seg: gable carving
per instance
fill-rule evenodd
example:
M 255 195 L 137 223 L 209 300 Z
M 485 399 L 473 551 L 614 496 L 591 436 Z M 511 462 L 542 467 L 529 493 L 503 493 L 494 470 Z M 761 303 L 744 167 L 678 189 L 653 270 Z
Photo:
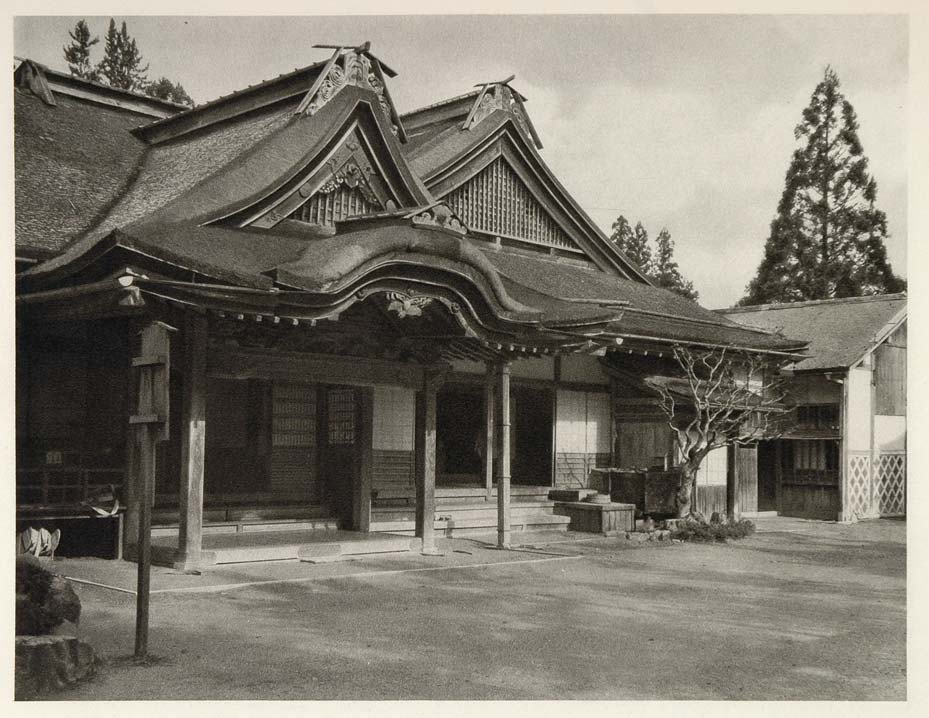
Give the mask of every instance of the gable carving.
M 324 69 L 319 78 L 296 111 L 311 115 L 315 114 L 344 88 L 348 86 L 353 86 L 373 91 L 376 95 L 381 109 L 389 121 L 392 133 L 398 136 L 399 130 L 396 118 L 396 113 L 393 108 L 379 67 L 372 63 L 372 58 L 367 52 L 342 48 L 338 48 Z
M 256 227 L 269 228 L 286 218 L 327 226 L 347 218 L 393 208 L 397 206 L 386 183 L 380 175 L 376 165 L 365 150 L 365 143 L 358 130 L 354 128 L 324 163 L 308 174 L 298 187 L 279 199 L 272 207 L 249 219 L 245 223 Z
M 463 128 L 467 130 L 471 129 L 497 110 L 503 110 L 513 115 L 518 123 L 530 136 L 534 136 L 530 128 L 525 114 L 520 103 L 514 95 L 510 87 L 505 84 L 497 84 L 490 87 L 486 87 L 477 100 Z
M 577 246 L 537 199 L 532 194 L 502 155 L 462 185 L 443 198 L 451 210 L 460 217 L 470 230 L 491 235 L 516 239 L 535 244 L 558 248 L 577 250 Z

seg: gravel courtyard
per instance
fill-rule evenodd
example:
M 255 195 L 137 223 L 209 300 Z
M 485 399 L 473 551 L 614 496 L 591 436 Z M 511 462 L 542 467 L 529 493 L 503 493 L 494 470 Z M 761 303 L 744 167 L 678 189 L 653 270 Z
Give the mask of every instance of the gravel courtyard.
M 193 578 L 155 569 L 149 665 L 133 665 L 134 595 L 83 583 L 76 586 L 85 607 L 79 631 L 104 661 L 96 679 L 53 698 L 76 700 L 153 699 L 598 699 L 904 700 L 906 696 L 906 523 L 884 520 L 842 525 L 777 518 L 758 520 L 758 534 L 730 545 L 634 544 L 622 538 L 537 542 L 525 552 L 500 552 L 472 540 L 442 540 L 443 556 L 399 555 L 325 565 L 286 563 L 228 567 Z M 93 560 L 56 561 L 55 570 L 89 581 L 130 587 L 134 566 Z

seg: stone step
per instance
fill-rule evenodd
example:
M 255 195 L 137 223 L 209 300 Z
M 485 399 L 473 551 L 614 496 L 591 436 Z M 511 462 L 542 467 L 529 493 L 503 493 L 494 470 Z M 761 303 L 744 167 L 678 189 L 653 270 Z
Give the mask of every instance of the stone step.
M 456 520 L 436 520 L 433 525 L 436 531 L 454 536 L 469 535 L 462 532 L 469 531 L 486 533 L 497 529 L 497 518 L 495 514 L 472 517 Z M 511 530 L 556 530 L 565 531 L 570 523 L 570 517 L 541 513 L 511 516 Z M 371 525 L 371 532 L 412 533 L 415 529 L 415 520 L 402 519 L 398 520 L 378 520 L 376 516 Z
M 463 503 L 468 504 L 486 500 L 486 490 L 482 487 L 466 487 L 448 488 L 436 487 L 436 502 L 437 506 Z M 375 502 L 387 505 L 415 505 L 415 493 L 413 489 L 375 488 L 376 495 Z M 548 494 L 550 487 L 544 486 L 511 486 L 511 503 L 535 502 L 539 501 L 544 502 L 549 499 Z M 490 503 L 496 503 L 496 489 L 493 489 Z
M 222 564 L 299 559 L 310 562 L 338 560 L 342 556 L 403 552 L 421 548 L 421 541 L 400 533 L 363 534 L 342 531 L 271 532 L 248 535 L 216 535 L 204 537 L 203 548 L 205 563 Z M 163 537 L 152 543 L 152 553 L 153 563 L 169 566 L 173 564 L 177 551 L 176 543 Z M 135 559 L 135 547 L 131 545 L 126 557 L 129 561 Z
M 442 517 L 449 517 L 453 519 L 460 519 L 480 517 L 497 517 L 497 508 L 495 504 L 486 502 L 478 504 L 466 504 L 451 506 L 437 506 L 435 510 L 436 520 Z M 415 520 L 415 507 L 377 507 L 372 510 L 372 516 L 379 520 L 399 520 L 404 519 Z M 510 503 L 511 517 L 528 516 L 539 514 L 552 514 L 554 510 L 554 503 L 548 502 L 547 504 L 537 503 L 526 504 Z
M 204 508 L 203 517 L 204 522 L 217 523 L 224 523 L 274 521 L 327 518 L 324 514 L 322 507 L 309 505 L 290 506 L 272 505 L 273 506 L 213 507 Z M 177 508 L 160 507 L 153 510 L 152 517 L 153 525 L 159 525 L 176 526 L 179 520 Z
M 245 523 L 220 522 L 214 523 L 205 523 L 203 527 L 203 535 L 229 534 L 259 532 L 304 531 L 331 531 L 339 529 L 339 520 L 334 518 L 314 518 L 308 519 L 276 520 Z M 171 525 L 152 526 L 152 537 L 176 537 L 179 533 L 179 527 L 176 523 Z

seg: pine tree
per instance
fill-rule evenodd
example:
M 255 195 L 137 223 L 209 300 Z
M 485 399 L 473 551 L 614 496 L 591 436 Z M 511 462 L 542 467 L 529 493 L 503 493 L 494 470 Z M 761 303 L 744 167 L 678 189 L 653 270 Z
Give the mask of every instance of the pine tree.
M 142 66 L 142 57 L 135 40 L 128 35 L 126 23 L 122 23 L 120 31 L 117 31 L 115 21 L 111 18 L 104 46 L 104 57 L 98 67 L 100 73 L 110 86 L 131 91 L 142 91 L 147 85 L 146 73 L 149 65 Z
M 69 67 L 71 74 L 82 79 L 93 81 L 99 81 L 100 77 L 98 69 L 90 62 L 90 48 L 99 42 L 99 37 L 91 37 L 91 33 L 84 19 L 80 19 L 69 33 L 72 42 L 63 49 L 64 57 Z
M 649 247 L 647 234 L 639 222 L 634 233 L 631 226 L 624 216 L 620 215 L 613 224 L 611 239 L 624 254 L 644 271 L 647 272 L 651 262 L 651 251 Z
M 748 305 L 868 295 L 904 291 L 906 283 L 894 274 L 886 256 L 887 223 L 885 214 L 876 207 L 877 183 L 867 171 L 868 163 L 858 136 L 859 124 L 853 107 L 839 90 L 840 83 L 836 73 L 828 66 L 823 79 L 816 87 L 795 131 L 799 146 L 794 152 L 785 180 L 785 187 L 770 229 L 763 259 L 740 304 Z
M 145 93 L 152 97 L 177 103 L 186 105 L 191 108 L 195 103 L 180 83 L 175 83 L 165 77 L 162 77 L 157 80 L 148 84 L 145 89 Z
M 651 277 L 658 286 L 668 289 L 692 300 L 696 301 L 699 295 L 694 288 L 692 282 L 684 279 L 679 270 L 678 265 L 673 256 L 675 244 L 667 228 L 662 228 L 656 240 L 656 252 L 652 266 Z

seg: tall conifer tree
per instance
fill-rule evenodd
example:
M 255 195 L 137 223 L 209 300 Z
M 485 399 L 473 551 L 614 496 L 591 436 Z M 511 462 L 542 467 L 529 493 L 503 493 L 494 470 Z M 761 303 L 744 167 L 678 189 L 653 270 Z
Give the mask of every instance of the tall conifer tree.
M 611 239 L 624 254 L 646 272 L 648 272 L 652 259 L 651 251 L 648 245 L 648 237 L 640 222 L 634 231 L 626 218 L 621 214 L 613 224 Z
M 631 240 L 634 251 L 639 257 L 641 261 L 637 261 L 644 271 L 648 274 L 652 274 L 653 256 L 649 244 L 649 237 L 647 232 L 641 222 L 637 222 L 635 226 L 632 240 Z
M 787 172 L 784 189 L 765 249 L 764 257 L 740 304 L 747 305 L 845 297 L 897 292 L 905 289 L 905 282 L 894 274 L 886 256 L 887 223 L 885 214 L 876 207 L 877 183 L 867 170 L 868 162 L 858 136 L 859 124 L 853 107 L 839 90 L 839 78 L 828 66 L 823 79 L 816 87 L 795 131 L 798 144 Z
M 145 93 L 152 97 L 177 103 L 186 105 L 192 107 L 195 103 L 180 83 L 175 83 L 165 77 L 160 77 L 159 79 L 148 84 L 145 89 Z
M 698 295 L 691 281 L 684 279 L 679 270 L 678 264 L 674 259 L 674 242 L 667 228 L 662 228 L 656 240 L 656 251 L 652 268 L 651 276 L 658 286 L 668 289 L 695 301 L 698 299 Z
M 115 21 L 111 18 L 104 45 L 104 57 L 98 66 L 100 74 L 104 77 L 110 86 L 131 91 L 144 91 L 147 85 L 147 77 L 148 65 L 142 66 L 142 57 L 135 40 L 128 35 L 126 23 L 122 22 L 121 29 L 117 31 Z
M 84 19 L 80 19 L 69 33 L 71 43 L 63 48 L 64 56 L 72 75 L 87 80 L 96 81 L 100 79 L 98 69 L 90 62 L 90 48 L 99 42 L 99 37 L 91 37 L 91 33 Z

